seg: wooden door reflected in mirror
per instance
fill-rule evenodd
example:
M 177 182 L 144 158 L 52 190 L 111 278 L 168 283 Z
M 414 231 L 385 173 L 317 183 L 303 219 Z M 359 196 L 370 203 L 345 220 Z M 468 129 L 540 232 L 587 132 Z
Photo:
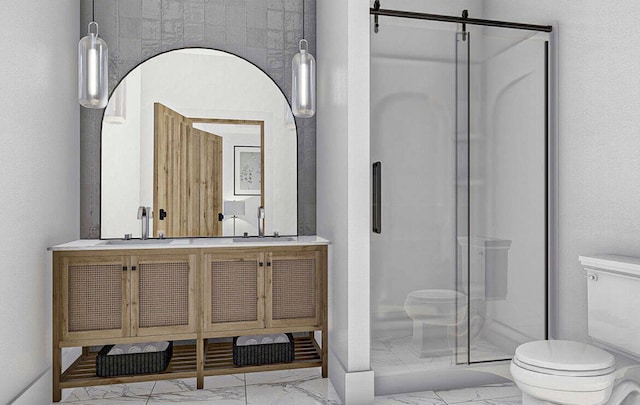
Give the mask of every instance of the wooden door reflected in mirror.
M 223 125 L 255 125 L 260 133 L 260 166 L 264 167 L 264 153 L 262 145 L 264 122 L 260 121 L 187 117 L 160 103 L 154 103 L 154 179 L 153 212 L 158 213 L 153 223 L 153 236 L 162 234 L 168 237 L 201 237 L 222 236 L 223 202 L 223 160 L 234 158 L 223 152 L 224 137 L 202 128 L 219 128 Z M 261 180 L 260 205 L 264 205 L 264 175 L 261 169 Z M 231 147 L 236 147 L 237 140 L 227 135 Z

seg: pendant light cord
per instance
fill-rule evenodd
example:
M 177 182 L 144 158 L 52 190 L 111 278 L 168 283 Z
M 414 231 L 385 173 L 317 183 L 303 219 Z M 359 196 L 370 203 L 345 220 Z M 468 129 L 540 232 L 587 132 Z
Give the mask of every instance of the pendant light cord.
M 92 21 L 96 22 L 95 21 L 95 0 L 92 0 Z
M 302 26 L 303 36 L 302 34 L 303 40 L 305 37 L 305 0 L 302 0 L 302 21 Z

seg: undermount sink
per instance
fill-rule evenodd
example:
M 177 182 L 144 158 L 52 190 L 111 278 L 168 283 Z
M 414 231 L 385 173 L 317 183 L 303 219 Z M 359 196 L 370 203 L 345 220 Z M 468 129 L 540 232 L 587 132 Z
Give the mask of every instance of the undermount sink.
M 152 245 L 195 245 L 222 244 L 231 242 L 236 243 L 265 243 L 292 242 L 297 241 L 297 238 L 288 236 L 278 237 L 269 236 L 265 237 L 249 236 L 251 237 L 236 237 L 231 239 L 227 238 L 174 238 L 152 239 L 118 239 L 104 240 L 99 242 L 94 246 L 129 246 Z
M 233 242 L 263 242 L 267 243 L 282 242 L 289 242 L 298 240 L 294 237 L 259 237 L 253 236 L 251 237 L 239 237 L 233 238 Z
M 167 244 L 178 241 L 174 239 L 127 239 L 115 239 L 113 240 L 109 240 L 103 241 L 98 244 L 103 245 L 138 245 L 159 244 Z

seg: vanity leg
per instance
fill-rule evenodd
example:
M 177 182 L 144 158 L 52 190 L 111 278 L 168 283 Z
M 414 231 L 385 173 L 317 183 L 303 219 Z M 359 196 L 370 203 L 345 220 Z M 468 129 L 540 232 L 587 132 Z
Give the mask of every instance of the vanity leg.
M 322 329 L 322 377 L 327 379 L 328 375 L 328 336 L 327 329 L 326 327 Z
M 203 376 L 204 369 L 205 347 L 204 343 L 204 339 L 199 336 L 197 340 L 196 348 L 197 354 L 196 352 L 197 364 L 197 376 L 196 380 L 197 384 L 197 389 L 203 389 L 204 383 L 204 374 Z
M 322 320 L 322 327 L 321 331 L 322 335 L 322 378 L 328 378 L 328 348 L 329 350 L 328 341 L 328 273 L 327 275 L 328 264 L 327 247 L 323 245 L 320 263 L 321 269 L 323 269 L 321 282 L 322 294 L 321 312 Z
M 61 397 L 62 391 L 60 387 L 61 367 L 61 349 L 54 344 L 53 350 L 52 361 L 52 402 L 61 402 Z

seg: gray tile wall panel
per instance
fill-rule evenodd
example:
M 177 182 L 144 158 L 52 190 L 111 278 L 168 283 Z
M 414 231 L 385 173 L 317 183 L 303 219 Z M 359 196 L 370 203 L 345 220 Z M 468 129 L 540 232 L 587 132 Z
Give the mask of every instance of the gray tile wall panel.
M 164 51 L 190 46 L 201 46 L 232 52 L 252 62 L 265 71 L 280 87 L 290 101 L 291 59 L 297 51 L 298 42 L 302 35 L 302 0 L 102 0 L 95 2 L 95 16 L 100 28 L 100 35 L 107 43 L 110 55 L 109 88 L 113 90 L 121 78 L 141 62 Z M 100 233 L 100 131 L 103 111 L 83 109 L 81 111 L 81 194 L 80 233 L 82 238 L 98 238 Z M 301 235 L 316 234 L 316 130 L 315 119 L 296 119 L 298 130 L 298 227 Z M 305 0 L 305 30 L 311 52 L 315 55 L 315 0 Z M 92 13 L 90 0 L 81 0 L 81 36 L 85 35 Z

